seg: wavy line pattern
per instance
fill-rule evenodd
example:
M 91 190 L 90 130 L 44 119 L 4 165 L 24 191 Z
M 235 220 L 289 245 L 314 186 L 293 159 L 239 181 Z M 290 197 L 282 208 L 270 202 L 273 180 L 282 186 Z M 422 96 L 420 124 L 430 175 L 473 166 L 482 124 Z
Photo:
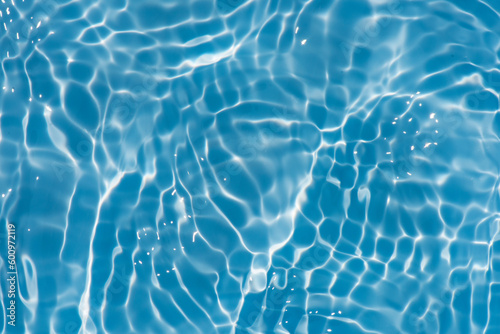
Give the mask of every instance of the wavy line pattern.
M 0 3 L 0 157 L 1 219 L 17 222 L 19 287 L 17 331 L 36 333 L 500 333 L 500 106 L 500 6 L 493 0 L 416 1 L 390 0 L 190 0 L 186 1 L 158 0 L 5 0 Z M 9 330 L 5 317 L 0 323 L 3 331 Z M 7 306 L 2 298 L 2 315 Z

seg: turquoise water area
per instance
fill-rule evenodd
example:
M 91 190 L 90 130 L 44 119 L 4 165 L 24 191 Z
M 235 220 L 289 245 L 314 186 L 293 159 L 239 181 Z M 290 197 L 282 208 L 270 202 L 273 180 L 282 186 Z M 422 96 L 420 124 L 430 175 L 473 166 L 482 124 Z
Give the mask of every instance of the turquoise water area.
M 494 0 L 82 0 L 0 0 L 0 209 L 1 331 L 7 333 L 186 333 L 319 333 L 500 333 L 500 1 Z M 7 225 L 16 225 L 16 327 L 9 325 Z

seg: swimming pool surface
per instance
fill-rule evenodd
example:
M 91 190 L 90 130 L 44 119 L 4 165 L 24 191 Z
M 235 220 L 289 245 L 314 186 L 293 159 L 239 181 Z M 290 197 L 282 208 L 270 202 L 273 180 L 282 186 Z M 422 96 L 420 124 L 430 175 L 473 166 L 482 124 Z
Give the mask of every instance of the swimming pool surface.
M 500 333 L 500 1 L 492 0 L 0 0 L 0 238 L 1 302 L 0 333 L 135 333 L 142 334 L 345 333 Z

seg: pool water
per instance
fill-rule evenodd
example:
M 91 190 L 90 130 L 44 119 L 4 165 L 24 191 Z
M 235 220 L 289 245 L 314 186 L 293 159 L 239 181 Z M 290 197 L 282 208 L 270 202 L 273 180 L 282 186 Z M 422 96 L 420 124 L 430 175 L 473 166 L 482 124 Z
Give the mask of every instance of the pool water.
M 2 0 L 0 7 L 0 193 L 2 298 L 0 327 L 4 333 L 339 333 L 500 333 L 500 2 L 493 0 L 140 0 Z M 15 232 L 15 298 L 9 297 L 9 249 L 8 236 Z M 10 324 L 9 305 L 15 299 L 15 326 Z

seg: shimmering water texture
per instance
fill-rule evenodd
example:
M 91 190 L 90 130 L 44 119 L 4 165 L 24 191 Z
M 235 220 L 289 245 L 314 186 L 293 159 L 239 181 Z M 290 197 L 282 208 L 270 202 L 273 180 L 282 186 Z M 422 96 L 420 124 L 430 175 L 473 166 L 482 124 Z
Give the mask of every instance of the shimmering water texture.
M 352 333 L 500 333 L 500 135 L 499 90 L 500 2 L 493 0 L 416 1 L 350 0 L 137 0 L 0 0 L 0 106 L 0 173 L 2 298 L 0 328 L 7 333 Z M 6 324 L 6 222 L 16 223 L 18 280 L 16 328 Z

